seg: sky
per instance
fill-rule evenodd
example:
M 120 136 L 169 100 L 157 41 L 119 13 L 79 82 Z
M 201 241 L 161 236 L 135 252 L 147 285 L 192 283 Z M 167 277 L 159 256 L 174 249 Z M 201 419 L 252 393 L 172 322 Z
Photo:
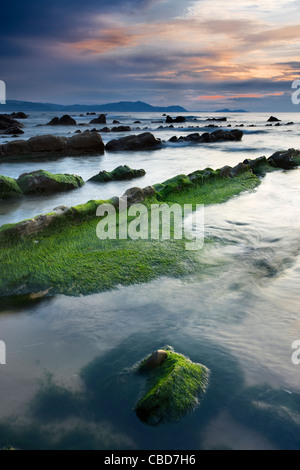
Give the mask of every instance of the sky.
M 121 101 L 142 101 L 159 106 L 180 105 L 191 111 L 212 110 L 225 108 L 255 111 L 283 111 L 298 112 L 300 108 L 293 104 L 291 98 L 293 81 L 300 78 L 300 12 L 298 0 L 266 0 L 262 1 L 238 0 L 26 0 L 10 0 L 1 7 L 0 56 L 0 80 L 6 81 L 7 99 L 65 104 L 99 104 Z

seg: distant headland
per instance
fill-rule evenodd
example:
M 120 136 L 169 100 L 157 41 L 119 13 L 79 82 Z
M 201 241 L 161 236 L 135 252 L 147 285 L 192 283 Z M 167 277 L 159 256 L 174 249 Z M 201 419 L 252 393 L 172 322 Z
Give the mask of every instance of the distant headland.
M 175 106 L 159 107 L 151 105 L 141 101 L 133 102 L 127 101 L 123 101 L 98 105 L 83 105 L 79 104 L 69 105 L 63 105 L 48 103 L 32 102 L 12 100 L 7 100 L 6 105 L 0 105 L 0 112 L 13 111 L 44 111 L 49 112 L 53 111 L 72 112 L 92 111 L 99 112 L 151 112 L 174 113 L 178 113 L 187 112 L 187 110 L 180 106 Z

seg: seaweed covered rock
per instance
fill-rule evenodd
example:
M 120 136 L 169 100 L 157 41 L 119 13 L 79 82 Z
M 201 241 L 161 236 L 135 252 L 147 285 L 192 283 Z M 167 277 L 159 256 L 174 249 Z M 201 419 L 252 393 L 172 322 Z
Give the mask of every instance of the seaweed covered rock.
M 300 163 L 300 151 L 292 148 L 286 151 L 279 151 L 273 154 L 268 160 L 269 164 L 275 167 L 285 169 L 290 169 L 295 167 L 299 165 Z
M 110 172 L 104 171 L 98 172 L 100 173 L 92 177 L 89 181 L 98 182 L 103 182 L 127 180 L 143 176 L 146 174 L 145 170 L 141 169 L 132 169 L 126 165 L 122 166 L 120 166 Z
M 84 182 L 82 178 L 76 175 L 62 174 L 53 174 L 48 172 L 44 170 L 38 170 L 30 173 L 23 174 L 18 178 L 17 183 L 21 189 L 24 194 L 49 193 L 64 191 L 67 191 L 83 186 Z
M 3 199 L 8 199 L 17 197 L 22 195 L 22 191 L 15 180 L 15 179 L 7 177 L 0 175 L 0 200 Z
M 106 151 L 123 151 L 130 150 L 134 151 L 143 150 L 150 150 L 162 147 L 161 146 L 161 140 L 154 137 L 154 135 L 149 132 L 145 132 L 145 133 L 123 137 L 119 139 L 115 139 L 107 143 L 105 147 Z
M 209 370 L 202 364 L 194 363 L 188 358 L 183 355 L 166 348 L 155 352 L 142 361 L 137 368 L 137 372 L 146 375 L 146 388 L 144 396 L 138 400 L 135 406 L 136 413 L 140 420 L 150 425 L 156 425 L 162 422 L 175 421 L 179 419 L 199 405 L 199 399 L 206 391 L 209 378 Z

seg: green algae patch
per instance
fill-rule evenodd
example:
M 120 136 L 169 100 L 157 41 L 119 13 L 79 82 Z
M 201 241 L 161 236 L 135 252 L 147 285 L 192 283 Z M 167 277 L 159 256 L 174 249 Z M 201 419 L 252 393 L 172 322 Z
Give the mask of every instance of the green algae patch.
M 166 356 L 161 365 L 153 368 L 148 366 L 150 355 L 137 366 L 137 373 L 146 375 L 146 379 L 145 392 L 143 397 L 139 399 L 135 406 L 135 411 L 140 420 L 150 425 L 156 425 L 162 422 L 170 422 L 177 421 L 188 413 L 192 411 L 200 404 L 200 400 L 206 392 L 210 373 L 208 368 L 201 364 L 194 363 L 188 358 L 181 354 L 165 348 Z
M 194 178 L 194 183 L 187 177 L 181 176 L 177 181 L 178 184 L 168 181 L 157 187 L 159 200 L 164 200 L 171 203 L 186 204 L 203 204 L 205 205 L 221 203 L 225 202 L 231 198 L 245 191 L 251 191 L 261 184 L 261 180 L 255 175 L 249 171 L 243 173 L 233 178 L 223 177 L 219 175 L 218 171 L 208 169 L 205 171 L 192 174 Z
M 22 191 L 21 189 L 15 180 L 15 179 L 1 175 L 0 176 L 0 200 L 3 199 L 9 199 L 22 196 Z

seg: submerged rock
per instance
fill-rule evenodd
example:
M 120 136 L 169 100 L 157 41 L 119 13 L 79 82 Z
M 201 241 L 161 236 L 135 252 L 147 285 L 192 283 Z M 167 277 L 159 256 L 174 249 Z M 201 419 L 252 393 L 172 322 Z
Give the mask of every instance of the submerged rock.
M 135 404 L 135 411 L 140 420 L 150 425 L 156 425 L 162 422 L 171 422 L 179 419 L 199 405 L 199 399 L 206 391 L 209 378 L 209 370 L 202 364 L 194 363 L 188 358 L 169 349 L 164 349 L 155 352 L 144 360 L 138 365 L 137 372 L 147 374 L 145 395 Z
M 83 133 L 74 135 L 70 138 L 51 135 L 44 135 L 33 137 L 28 140 L 18 140 L 10 142 L 6 144 L 0 145 L 0 158 L 8 158 L 29 157 L 33 158 L 37 157 L 81 155 L 86 154 L 94 154 L 99 155 L 104 153 L 104 144 L 101 137 L 98 133 Z
M 143 176 L 146 174 L 145 170 L 141 169 L 137 170 L 136 169 L 132 169 L 126 165 L 122 166 L 120 166 L 113 170 L 112 172 L 102 171 L 98 174 L 92 177 L 89 181 L 100 182 L 107 182 L 117 180 L 128 180 L 139 177 Z
M 19 186 L 24 194 L 50 193 L 63 191 L 67 191 L 83 186 L 84 182 L 82 178 L 76 175 L 64 174 L 53 174 L 44 170 L 38 170 L 30 173 L 25 173 L 20 176 L 17 181 L 18 186 Z
M 145 133 L 123 137 L 119 139 L 115 139 L 111 141 L 106 144 L 105 149 L 109 151 L 144 150 L 150 150 L 155 149 L 161 147 L 161 140 L 154 137 L 154 135 L 149 132 L 145 132 Z

